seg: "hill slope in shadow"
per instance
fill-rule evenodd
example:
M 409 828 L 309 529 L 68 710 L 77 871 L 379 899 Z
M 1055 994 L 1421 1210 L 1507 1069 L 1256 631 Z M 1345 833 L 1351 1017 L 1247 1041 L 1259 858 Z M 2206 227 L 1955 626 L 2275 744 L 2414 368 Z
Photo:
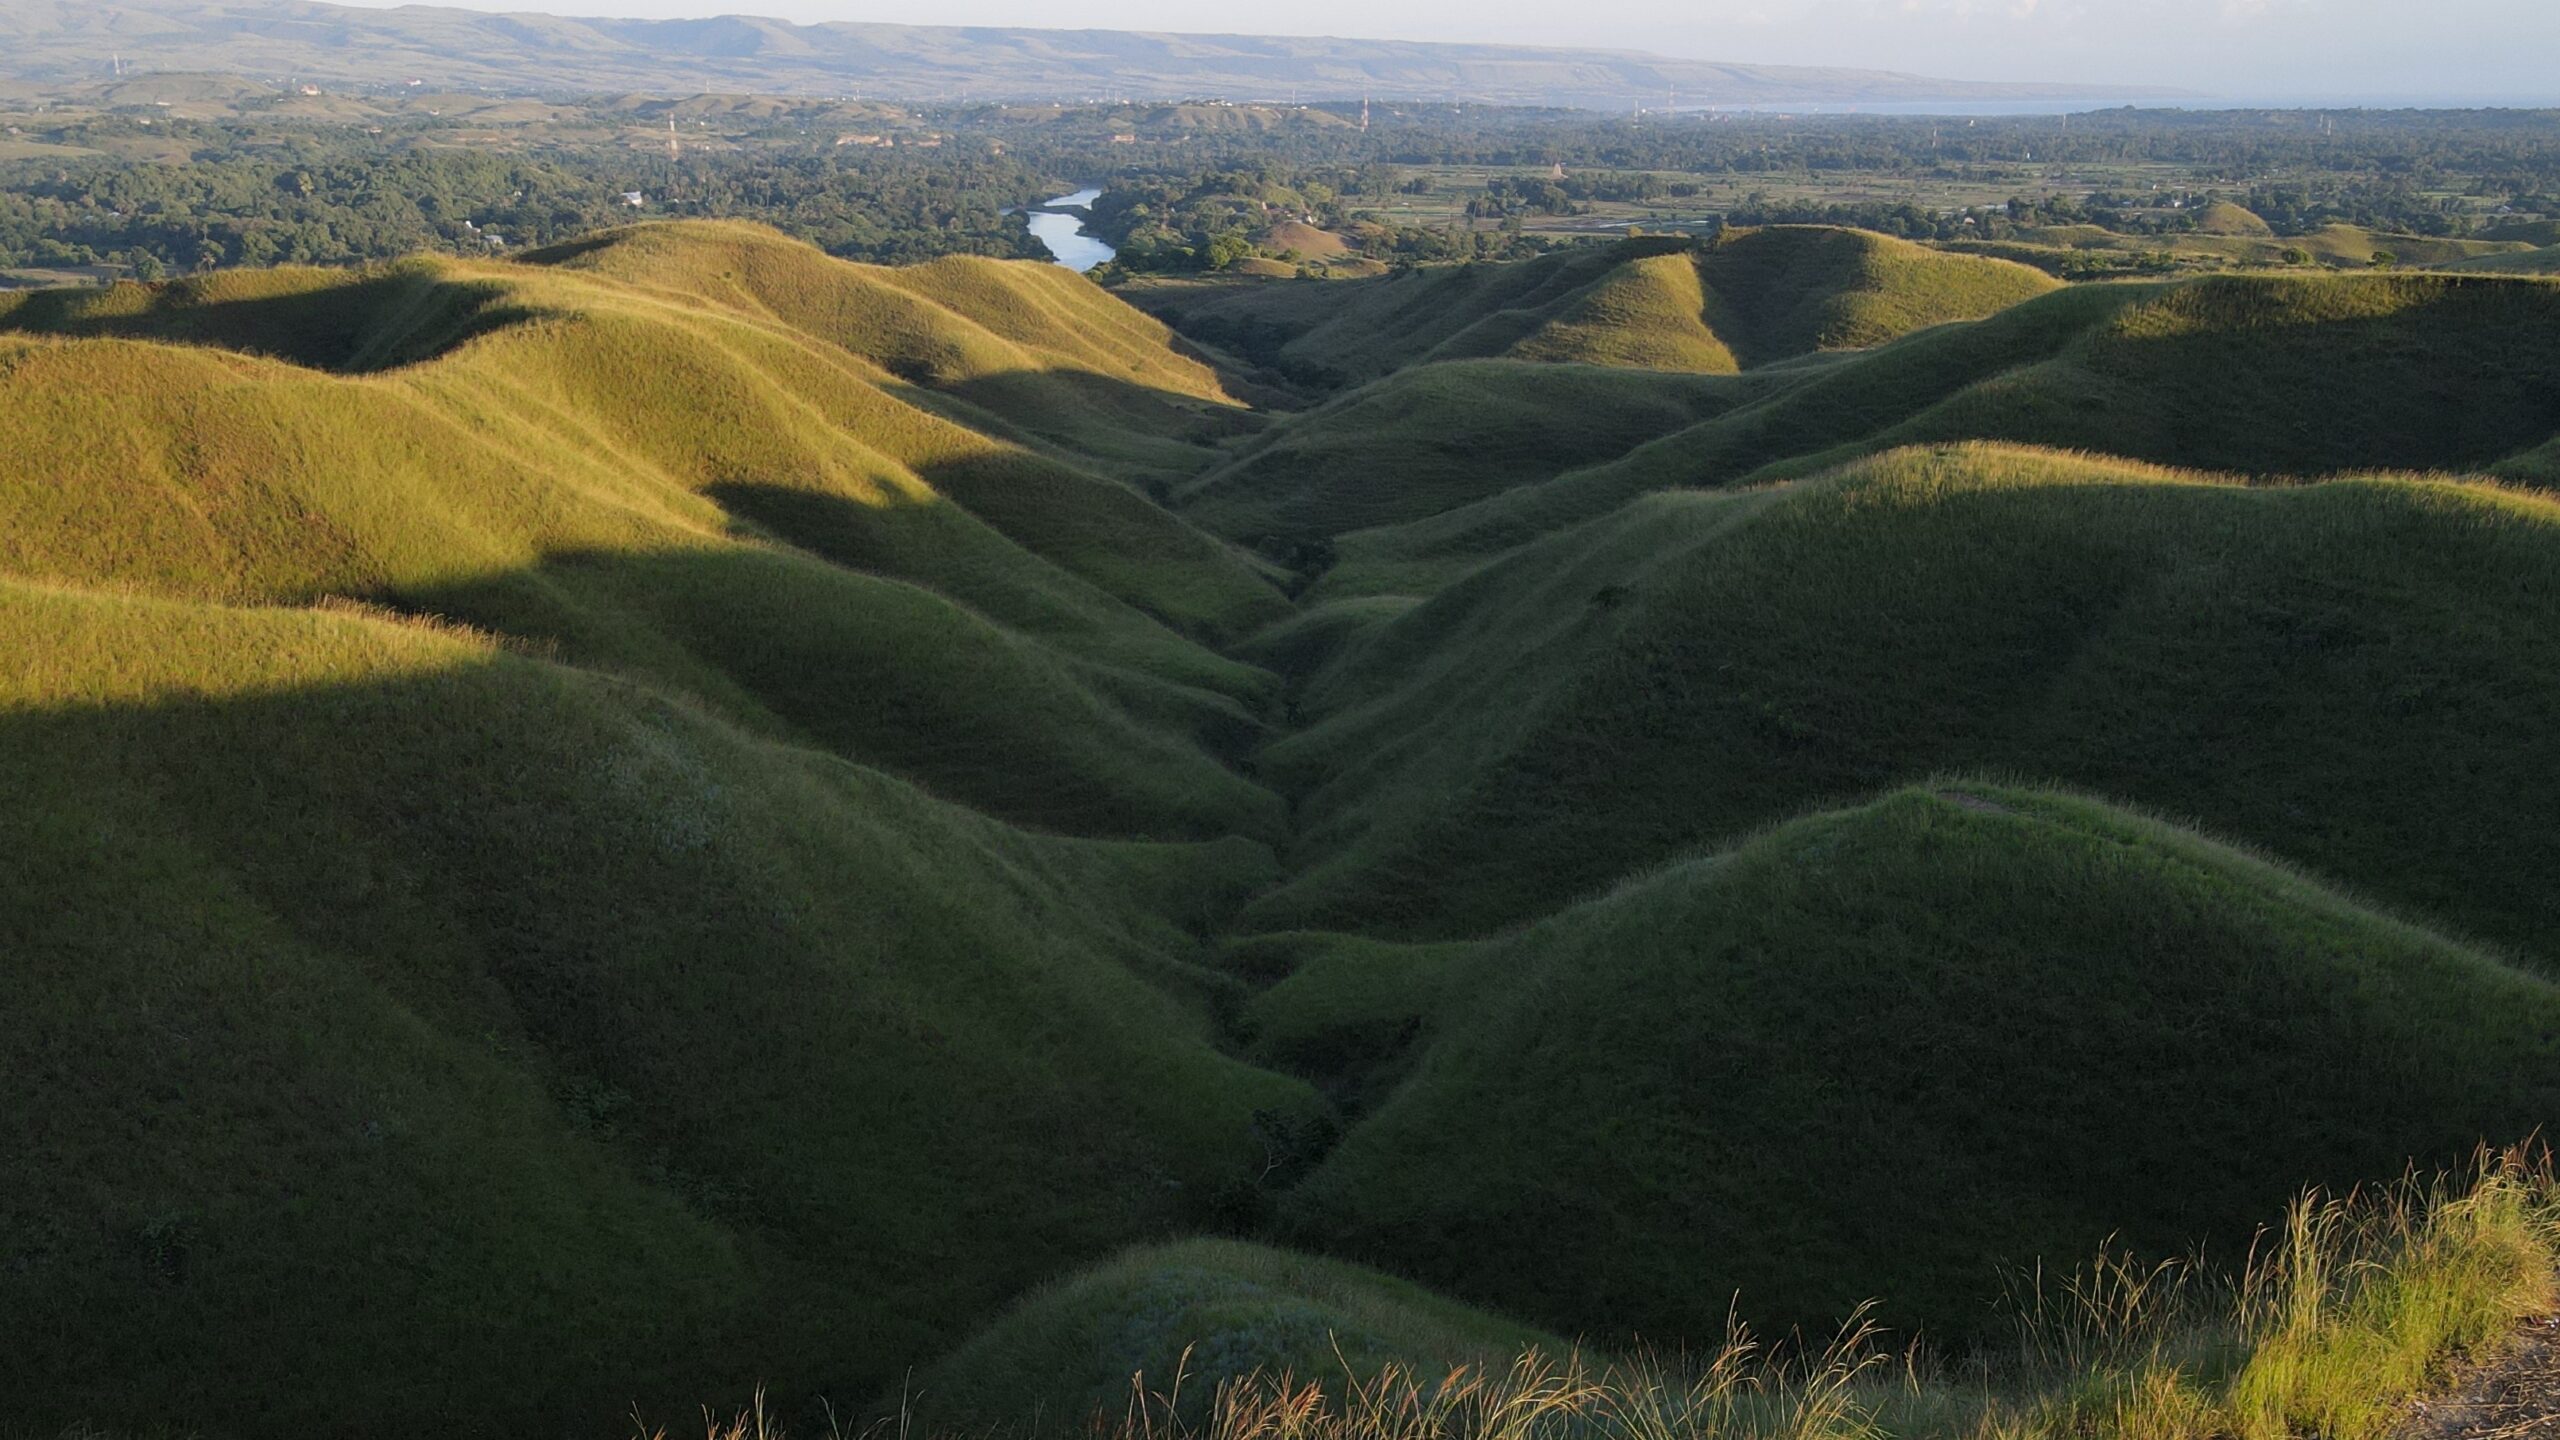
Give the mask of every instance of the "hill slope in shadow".
M 2342 1183 L 2541 1122 L 2560 1101 L 2560 989 L 2437 936 L 2377 916 L 2295 875 L 2124 811 L 2045 791 L 1943 782 L 1805 819 L 1643 876 L 1464 959 L 1422 1029 L 1410 1074 L 1286 1202 L 1289 1230 L 1559 1328 L 1621 1338 L 1713 1334 L 1733 1296 L 1759 1322 L 1824 1331 L 1866 1298 L 1884 1295 L 1887 1319 L 1951 1338 L 2007 1325 L 1994 1256 L 2087 1255 L 2109 1242 L 2171 1256 L 2202 1240 L 2243 1251 L 2255 1226 L 2307 1181 Z
M 14 1101 L 0 1127 L 14 1177 L 0 1206 L 13 1272 L 6 1336 L 15 1372 L 47 1379 L 12 1399 L 18 1418 L 192 1416 L 230 1433 L 594 1427 L 641 1399 L 669 1408 L 762 1382 L 866 1393 L 1040 1276 L 1203 1215 L 1221 1186 L 1248 1186 L 1262 1163 L 1257 1114 L 1311 1111 L 1305 1089 L 1219 1053 L 1194 934 L 1268 874 L 1268 853 L 1240 840 L 1184 845 L 1069 840 L 1017 831 L 836 757 L 759 738 L 654 689 L 507 653 L 484 636 L 340 610 L 276 610 L 68 591 L 0 584 L 0 646 L 21 659 L 0 683 L 0 828 L 14 879 L 0 894 L 13 997 L 0 1055 Z
M 2553 862 L 2531 793 L 2560 761 L 2533 713 L 2559 686 L 2560 511 L 2549 501 L 2477 486 L 2384 478 L 2269 491 L 2189 474 L 2010 448 L 1967 446 L 1900 451 L 1788 489 L 1658 495 L 1476 571 L 1434 598 L 1352 630 L 1302 683 L 1307 728 L 1269 747 L 1263 771 L 1298 803 L 1291 879 L 1254 904 L 1255 923 L 1431 937 L 1486 933 L 1699 843 L 1949 767 L 2011 769 L 2192 817 L 2485 939 L 2540 947 L 2557 921 L 2526 876 Z

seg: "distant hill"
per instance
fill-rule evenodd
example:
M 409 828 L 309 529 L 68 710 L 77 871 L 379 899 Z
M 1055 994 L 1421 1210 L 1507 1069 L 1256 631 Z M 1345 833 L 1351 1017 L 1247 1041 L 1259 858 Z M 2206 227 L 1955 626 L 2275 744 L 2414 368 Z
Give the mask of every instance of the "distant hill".
M 0 78 L 57 82 L 101 79 L 119 55 L 129 68 L 221 72 L 333 84 L 493 88 L 523 92 L 695 89 L 830 94 L 897 100 L 1223 97 L 1241 99 L 1453 98 L 1469 102 L 1620 108 L 1677 92 L 1683 103 L 2003 100 L 2137 97 L 2153 90 L 1954 81 L 1880 71 L 1724 64 L 1632 52 L 1343 39 L 835 23 L 808 26 L 744 15 L 678 20 L 593 19 L 419 6 L 373 9 L 286 0 L 149 0 L 101 8 L 61 0 L 8 0 L 0 6 Z
M 1983 316 L 2057 287 L 2056 281 L 2028 267 L 1978 256 L 1954 255 L 1877 234 L 1833 227 L 1778 226 L 1728 231 L 1704 242 L 1673 234 L 1569 249 L 1519 263 L 1438 266 L 1316 290 L 1288 286 L 1195 284 L 1133 288 L 1133 302 L 1302 382 L 1322 387 L 1367 381 L 1409 364 L 1458 359 L 1513 358 L 1722 374 L 1819 351 L 1873 346 L 1928 325 Z
M 2275 233 L 2263 218 L 2242 206 L 2226 200 L 2214 200 L 2196 216 L 2195 229 L 2210 235 L 2271 238 Z

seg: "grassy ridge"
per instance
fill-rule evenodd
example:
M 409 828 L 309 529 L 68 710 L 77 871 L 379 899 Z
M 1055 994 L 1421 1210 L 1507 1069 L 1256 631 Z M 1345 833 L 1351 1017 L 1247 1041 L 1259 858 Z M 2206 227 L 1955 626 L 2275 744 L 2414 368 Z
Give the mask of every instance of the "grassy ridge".
M 1827 1329 L 1872 1294 L 1887 1296 L 1886 1318 L 1949 1337 L 1997 1326 L 1998 1260 L 2091 1253 L 2109 1237 L 2158 1256 L 2208 1236 L 2234 1247 L 2304 1179 L 2340 1184 L 2458 1158 L 2484 1134 L 2525 1133 L 2560 1105 L 2560 990 L 2446 940 L 2375 916 L 2289 873 L 2105 807 L 2041 792 L 1967 785 L 1901 792 L 1856 810 L 1794 822 L 1718 855 L 1680 862 L 1481 951 L 1425 1030 L 1416 1070 L 1286 1201 L 1290 1232 L 1567 1331 L 1654 1338 L 1713 1334 L 1733 1296 L 1762 1327 Z
M 849 265 L 746 222 L 702 222 L 607 231 L 529 258 L 748 317 L 769 318 L 848 352 L 932 394 L 979 430 L 1023 432 L 1082 461 L 1125 476 L 1159 478 L 1191 473 L 1204 460 L 1203 445 L 1248 424 L 1207 365 L 1183 353 L 1163 326 L 1062 269 L 957 256 L 904 268 Z
M 1940 327 L 1875 351 L 1815 368 L 1766 372 L 1756 379 L 1767 391 L 1692 426 L 1647 441 L 1622 455 L 1508 489 L 1478 501 L 1403 523 L 1335 536 L 1340 561 L 1319 580 L 1315 593 L 1329 598 L 1372 593 L 1428 593 L 1482 559 L 1606 513 L 1654 489 L 1727 485 L 1790 457 L 1846 447 L 2027 361 L 2050 355 L 2143 293 L 2131 287 L 2083 285 L 2013 307 L 1974 325 Z M 1288 426 L 1268 443 L 1286 444 Z
M 1517 923 L 1656 860 L 1819 804 L 1953 768 L 2005 768 L 2194 817 L 2472 935 L 2538 948 L 2559 921 L 2528 877 L 2559 861 L 2534 816 L 2560 761 L 2534 714 L 2558 690 L 2560 512 L 2544 500 L 2454 484 L 2382 480 L 2260 491 L 2180 473 L 1985 446 L 1901 452 L 1792 489 L 1658 497 L 1524 551 L 1363 632 L 1305 686 L 1306 729 L 1267 749 L 1262 772 L 1296 799 L 1302 822 L 1289 881 L 1254 904 L 1255 923 L 1415 936 L 1467 935 Z
M 1336 538 L 1342 562 L 1318 593 L 1343 596 L 1445 581 L 1475 561 L 1665 489 L 1741 485 L 1801 475 L 1903 443 L 1991 438 L 2088 450 L 2163 463 L 2264 475 L 2311 476 L 2382 465 L 2434 470 L 2484 467 L 2560 433 L 2560 401 L 2534 379 L 2560 365 L 2560 288 L 2525 280 L 2427 275 L 2327 277 L 2227 277 L 2169 285 L 2082 286 L 2019 305 L 1975 325 L 1941 329 L 1804 373 L 1796 383 L 1601 463 L 1390 528 Z
M 766 325 L 530 269 L 507 306 L 524 318 L 394 374 L 355 378 L 132 340 L 9 342 L 4 365 L 22 441 L 0 460 L 1 565 L 24 577 L 286 604 L 338 593 L 438 611 L 688 689 L 752 726 L 829 745 L 1002 813 L 1060 828 L 1128 833 L 1270 831 L 1271 802 L 1201 752 L 1247 734 L 1267 680 L 1176 632 L 1250 626 L 1285 604 L 1248 563 L 1117 483 L 972 431 L 910 402 L 856 356 Z M 222 297 L 168 295 L 115 328 L 246 327 Z M 40 319 L 79 332 L 105 323 L 77 312 Z M 514 283 L 520 267 L 480 267 Z
M 22 877 L 0 900 L 17 1001 L 0 1052 L 15 1097 L 0 1144 L 25 1162 L 0 1205 L 15 1276 L 6 1340 L 14 1362 L 51 1378 L 17 1419 L 196 1417 L 242 1433 L 594 1423 L 663 1381 L 689 1401 L 706 1385 L 870 1388 L 1038 1275 L 1198 1214 L 1262 1165 L 1255 1113 L 1308 1108 L 1304 1088 L 1220 1056 L 1195 1000 L 1209 985 L 1191 934 L 1268 873 L 1256 846 L 1110 844 L 1029 836 L 822 753 L 772 745 L 649 690 L 505 653 L 483 639 L 347 613 L 253 610 L 10 584 L 0 591 L 0 649 L 17 658 L 0 689 L 0 829 Z
M 1279 804 L 1216 758 L 1254 733 L 1271 678 L 1201 643 L 1287 609 L 1256 565 L 1150 503 L 1135 485 L 1224 431 L 1233 408 L 1157 327 L 1068 276 L 866 272 L 744 226 L 661 226 L 614 234 L 526 265 L 421 261 L 364 272 L 275 272 L 20 301 L 0 316 L 11 445 L 0 459 L 0 724 L 9 728 L 0 828 L 32 874 L 0 900 L 21 1005 L 0 1062 L 24 1102 L 0 1148 L 38 1161 L 0 1206 L 15 1276 L 7 1349 L 50 1381 L 13 1420 L 199 1420 L 234 1433 L 584 1428 L 640 1399 L 774 1383 L 859 1397 L 1035 1279 L 1170 1227 L 1206 1224 L 1258 1184 L 1265 1129 L 1316 1104 L 1303 1085 L 1224 1057 L 1209 1015 L 1233 984 L 1198 964 L 1204 932 L 1269 876 Z M 1071 834 L 1190 837 L 1187 844 L 1035 836 L 988 813 Z
M 2116 314 L 2055 360 L 1974 388 L 1877 439 L 1995 438 L 2094 449 L 2145 460 L 2264 474 L 2313 475 L 2355 467 L 2474 468 L 2560 431 L 2560 399 L 2536 379 L 2560 362 L 2560 286 L 2400 274 L 2338 279 L 2234 278 L 2188 282 Z
M 1879 235 L 1818 227 L 1774 227 L 1725 234 L 1701 245 L 1678 236 L 1637 239 L 1598 249 L 1572 249 L 1522 263 L 1437 267 L 1389 277 L 1310 286 L 1157 287 L 1132 292 L 1132 298 L 1207 341 L 1227 346 L 1287 375 L 1327 387 L 1360 384 L 1422 362 L 1499 357 L 1720 373 L 1821 350 L 1871 346 L 1924 326 L 1980 317 L 2055 287 L 2055 281 L 2031 269 L 1981 257 L 1946 255 Z
M 1010 539 L 1135 605 L 1194 630 L 1217 631 L 1268 619 L 1277 600 L 1250 567 L 1104 476 L 1145 477 L 1115 451 L 1173 444 L 1185 472 L 1209 456 L 1199 445 L 1244 422 L 1203 367 L 1178 355 L 1171 335 L 1073 276 L 982 281 L 978 262 L 919 267 L 926 275 L 841 263 L 759 226 L 690 222 L 615 230 L 509 266 L 421 260 L 375 272 L 242 272 L 162 287 L 128 285 L 84 295 L 41 294 L 0 311 L 0 325 L 49 333 L 174 339 L 255 351 L 329 369 L 374 368 L 387 357 L 441 359 L 401 383 L 474 378 L 501 400 L 529 385 L 605 407 L 604 416 L 542 414 L 541 460 L 579 439 L 645 447 L 705 485 L 736 477 L 781 484 L 829 467 L 957 500 Z M 504 329 L 512 348 L 444 353 L 482 329 Z M 1057 435 L 1098 437 L 1096 453 L 1077 452 Z M 466 318 L 422 327 L 417 317 L 450 311 Z M 1131 564 L 1133 549 L 1156 557 L 1151 568 Z

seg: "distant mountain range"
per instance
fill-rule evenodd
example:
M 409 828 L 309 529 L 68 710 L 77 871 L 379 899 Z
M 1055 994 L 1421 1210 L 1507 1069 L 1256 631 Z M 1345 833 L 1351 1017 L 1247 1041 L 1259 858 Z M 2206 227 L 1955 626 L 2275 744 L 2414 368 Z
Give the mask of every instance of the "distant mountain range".
M 1476 102 L 1614 109 L 1643 104 L 2003 102 L 2154 97 L 2156 89 L 1955 81 L 1873 70 L 1725 64 L 1622 51 L 1323 38 L 793 22 L 745 16 L 650 21 L 491 13 L 420 5 L 381 10 L 287 0 L 158 0 L 97 6 L 61 0 L 0 0 L 0 79 L 40 83 L 84 82 L 138 70 L 218 71 L 323 84 L 482 87 L 517 92 L 667 89 L 858 95 L 896 101 L 1214 97 L 1263 99 L 1448 98 Z

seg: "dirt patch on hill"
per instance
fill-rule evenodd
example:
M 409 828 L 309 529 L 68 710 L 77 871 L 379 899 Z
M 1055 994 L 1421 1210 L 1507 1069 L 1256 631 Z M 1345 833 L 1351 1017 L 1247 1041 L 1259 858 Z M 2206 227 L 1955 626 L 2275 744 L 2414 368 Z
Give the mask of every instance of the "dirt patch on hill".
M 1294 251 L 1302 258 L 1312 260 L 1328 259 L 1348 253 L 1351 246 L 1338 234 L 1300 222 L 1283 222 L 1270 228 L 1258 240 L 1261 247 L 1274 253 Z

